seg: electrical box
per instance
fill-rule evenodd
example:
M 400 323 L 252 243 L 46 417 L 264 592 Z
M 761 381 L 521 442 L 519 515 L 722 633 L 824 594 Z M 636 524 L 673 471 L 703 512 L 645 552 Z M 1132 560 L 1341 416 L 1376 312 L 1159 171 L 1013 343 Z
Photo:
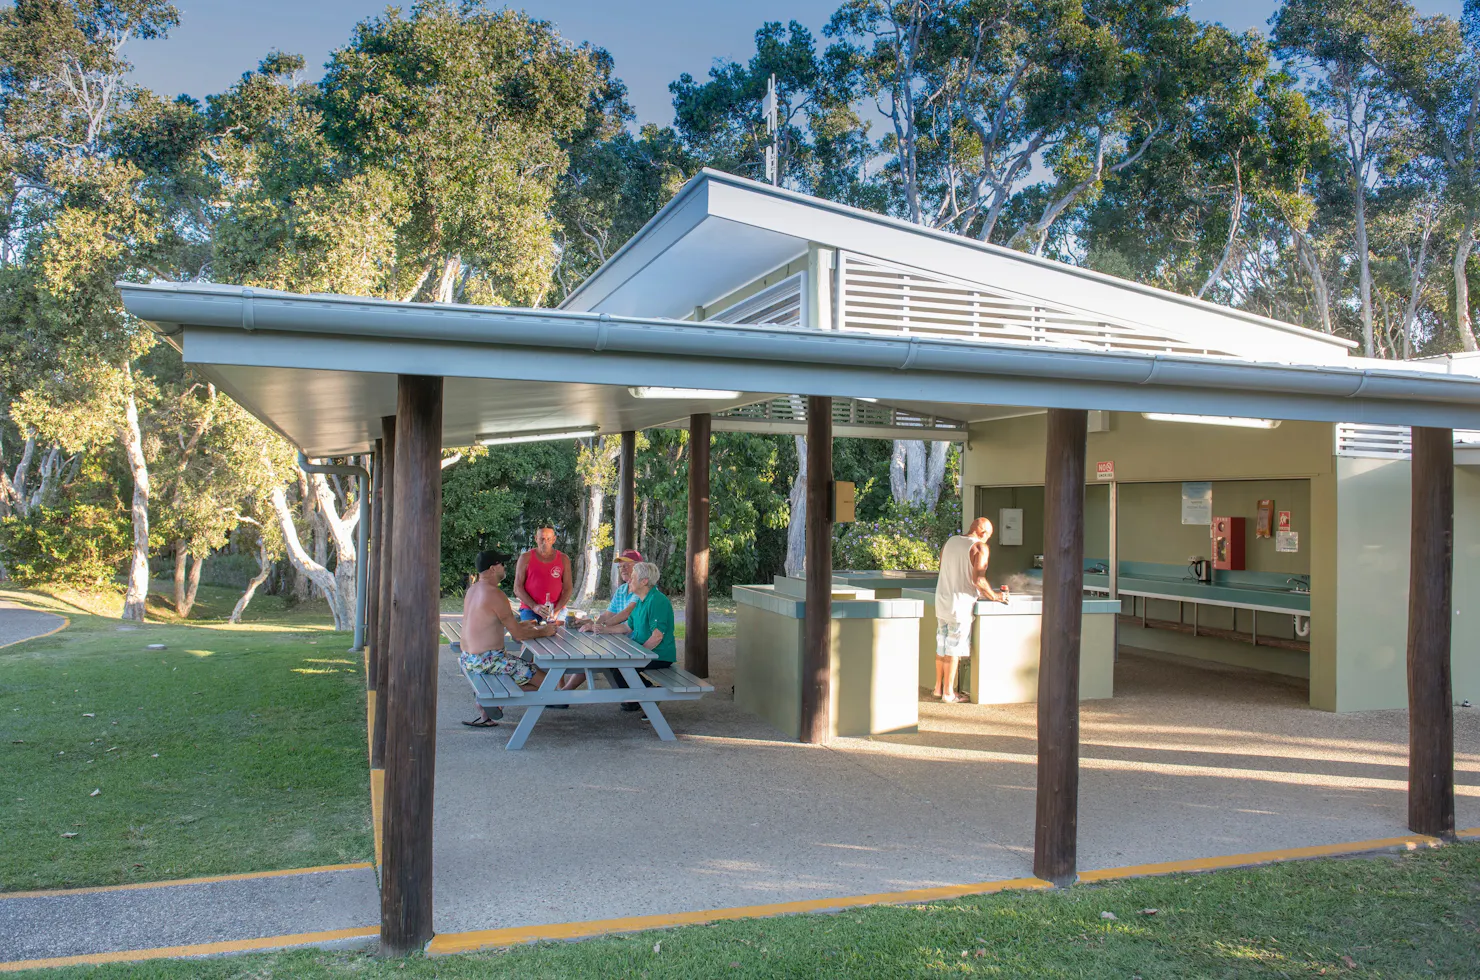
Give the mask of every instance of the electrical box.
M 997 543 L 1004 546 L 1021 546 L 1023 542 L 1023 519 L 1024 511 L 1020 508 L 1001 508 L 999 512 L 999 521 L 997 529 Z
M 1246 519 L 1242 517 L 1222 517 L 1214 516 L 1211 521 L 1212 537 L 1212 560 L 1214 568 L 1220 570 L 1245 570 L 1245 553 Z
M 838 523 L 852 523 L 856 521 L 856 490 L 854 482 L 844 481 L 832 481 L 832 504 L 833 522 Z

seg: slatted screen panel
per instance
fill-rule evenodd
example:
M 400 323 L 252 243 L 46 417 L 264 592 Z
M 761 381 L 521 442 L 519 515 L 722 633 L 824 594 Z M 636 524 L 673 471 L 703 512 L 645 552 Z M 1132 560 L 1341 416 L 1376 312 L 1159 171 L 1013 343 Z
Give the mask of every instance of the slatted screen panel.
M 1089 349 L 1165 352 L 1218 356 L 1238 356 L 1232 352 L 1199 346 L 1185 338 L 1134 324 L 1118 323 L 1012 295 L 999 290 L 852 253 L 840 253 L 841 329 L 918 334 Z
M 1397 459 L 1411 459 L 1411 430 L 1405 426 L 1350 423 L 1340 423 L 1335 428 L 1335 455 L 1346 457 Z

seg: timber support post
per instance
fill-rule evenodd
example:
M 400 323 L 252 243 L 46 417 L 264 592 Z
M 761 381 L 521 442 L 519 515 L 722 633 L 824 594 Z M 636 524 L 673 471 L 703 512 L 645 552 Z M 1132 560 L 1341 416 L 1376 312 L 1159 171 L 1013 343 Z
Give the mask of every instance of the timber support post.
M 372 641 L 376 651 L 375 697 L 376 707 L 371 735 L 371 769 L 384 769 L 388 699 L 387 683 L 389 663 L 391 659 L 392 587 L 394 576 L 394 540 L 395 490 L 396 416 L 386 416 L 381 418 L 382 434 L 381 444 L 382 450 L 380 515 L 377 522 L 378 554 L 378 591 L 376 632 Z
M 684 669 L 700 677 L 709 675 L 708 612 L 709 563 L 711 415 L 704 413 L 691 415 L 689 425 L 689 444 L 690 452 L 688 482 L 686 593 L 684 656 Z
M 367 564 L 367 586 L 366 665 L 367 687 L 371 693 L 377 691 L 378 662 L 382 649 L 379 630 L 380 616 L 379 590 L 380 586 L 380 559 L 382 536 L 381 516 L 382 512 L 384 462 L 383 439 L 376 439 L 374 447 L 371 493 L 369 540 L 368 552 L 361 557 Z M 374 693 L 370 697 L 373 704 Z
M 618 555 L 623 551 L 635 548 L 635 453 L 636 431 L 626 430 L 620 433 L 620 446 L 618 464 L 618 485 L 614 525 L 615 550 Z
M 1045 482 L 1044 555 L 1042 618 L 1037 707 L 1037 768 L 1034 876 L 1062 887 L 1073 883 L 1077 873 L 1077 802 L 1079 746 L 1079 683 L 1083 581 L 1084 493 L 1087 417 L 1085 410 L 1051 409 L 1048 413 Z
M 1451 669 L 1454 478 L 1453 430 L 1414 426 L 1412 430 L 1412 476 L 1407 671 L 1410 734 L 1408 824 L 1414 832 L 1452 840 L 1455 832 L 1453 709 Z
M 381 951 L 388 956 L 420 951 L 432 937 L 433 863 L 433 816 L 440 587 L 441 454 L 444 381 L 441 377 L 400 376 L 396 424 L 395 521 L 391 529 L 395 559 L 392 581 L 390 657 L 387 662 L 388 686 L 381 897 Z
M 811 396 L 807 400 L 807 468 L 805 523 L 805 604 L 803 642 L 800 740 L 809 743 L 823 743 L 831 737 L 831 673 L 832 515 L 831 500 L 833 473 L 832 436 L 832 398 Z

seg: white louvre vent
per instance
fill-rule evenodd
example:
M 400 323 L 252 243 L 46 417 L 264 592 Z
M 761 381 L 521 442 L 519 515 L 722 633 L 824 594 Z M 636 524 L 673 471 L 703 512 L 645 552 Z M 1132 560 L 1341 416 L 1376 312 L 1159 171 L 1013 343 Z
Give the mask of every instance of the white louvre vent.
M 965 423 L 936 416 L 915 413 L 875 403 L 851 399 L 839 398 L 833 400 L 832 413 L 834 426 L 872 426 L 929 430 L 945 430 L 964 434 Z M 760 421 L 806 423 L 806 399 L 794 396 L 786 396 L 726 410 L 715 414 L 714 419 L 744 419 Z
M 799 273 L 773 285 L 746 299 L 708 317 L 708 320 L 734 324 L 764 324 L 798 326 L 801 322 L 802 300 L 805 273 Z
M 837 321 L 839 329 L 921 334 L 1089 349 L 1164 352 L 1216 356 L 1239 356 L 1236 352 L 1202 346 L 1182 336 L 1140 325 L 1116 322 L 993 288 L 855 254 L 839 252 L 836 284 L 842 286 Z
M 1349 423 L 1338 423 L 1335 428 L 1335 455 L 1346 457 L 1397 459 L 1411 459 L 1411 429 L 1405 426 Z

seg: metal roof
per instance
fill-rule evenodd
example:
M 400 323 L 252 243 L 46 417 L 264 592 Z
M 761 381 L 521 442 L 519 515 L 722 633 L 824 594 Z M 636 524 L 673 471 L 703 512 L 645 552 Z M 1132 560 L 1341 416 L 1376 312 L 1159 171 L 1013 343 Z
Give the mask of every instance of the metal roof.
M 934 273 L 956 281 L 979 283 L 1003 294 L 1089 319 L 1107 319 L 1153 333 L 1183 338 L 1186 347 L 1226 351 L 1242 358 L 1297 363 L 1341 363 L 1355 344 L 1344 339 L 1280 321 L 801 194 L 712 170 L 704 170 L 688 182 L 663 209 L 563 302 L 563 310 L 681 319 L 806 253 L 812 243 Z
M 378 418 L 395 412 L 396 374 L 446 376 L 445 446 L 467 445 L 480 435 L 597 425 L 605 432 L 658 425 L 697 412 L 716 412 L 783 394 L 868 398 L 913 412 L 967 422 L 1053 407 L 1480 428 L 1480 377 L 1447 373 L 1443 366 L 1398 362 L 1357 366 L 1279 363 L 859 333 L 770 326 L 740 326 L 577 312 L 405 303 L 348 297 L 291 294 L 193 283 L 119 284 L 127 309 L 180 346 L 185 360 L 312 456 L 366 451 L 378 433 Z M 664 386 L 739 391 L 741 396 L 676 402 L 632 398 L 628 386 Z

